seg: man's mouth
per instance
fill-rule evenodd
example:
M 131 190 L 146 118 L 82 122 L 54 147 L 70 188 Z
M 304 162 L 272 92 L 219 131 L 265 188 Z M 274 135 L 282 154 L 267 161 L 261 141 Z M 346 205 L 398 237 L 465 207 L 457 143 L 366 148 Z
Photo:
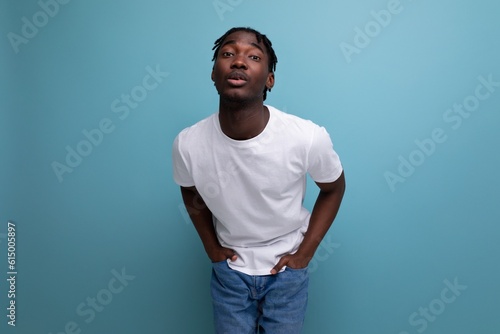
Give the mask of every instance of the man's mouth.
M 236 72 L 236 71 L 231 73 L 227 76 L 227 80 L 230 85 L 236 87 L 240 87 L 244 85 L 248 80 L 248 79 L 247 75 L 241 72 Z

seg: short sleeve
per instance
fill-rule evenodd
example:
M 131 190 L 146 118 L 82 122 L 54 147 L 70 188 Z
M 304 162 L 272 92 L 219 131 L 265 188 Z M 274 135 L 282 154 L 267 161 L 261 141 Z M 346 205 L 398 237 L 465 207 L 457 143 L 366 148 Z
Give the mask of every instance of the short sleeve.
M 189 169 L 187 160 L 181 151 L 180 146 L 180 134 L 175 139 L 173 145 L 172 152 L 173 174 L 174 180 L 177 184 L 181 186 L 186 187 L 194 186 L 194 181 L 192 177 Z
M 308 173 L 315 182 L 326 183 L 333 182 L 339 178 L 343 170 L 339 156 L 335 151 L 330 136 L 324 127 L 318 127 L 314 131 L 308 156 Z

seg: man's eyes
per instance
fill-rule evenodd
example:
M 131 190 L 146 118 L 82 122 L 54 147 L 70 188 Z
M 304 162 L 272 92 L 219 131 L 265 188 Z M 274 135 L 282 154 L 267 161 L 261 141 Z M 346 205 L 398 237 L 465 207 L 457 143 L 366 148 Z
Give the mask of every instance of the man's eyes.
M 234 56 L 234 53 L 227 51 L 223 52 L 222 51 L 222 56 L 228 58 L 226 57 L 230 57 Z M 260 61 L 262 58 L 260 56 L 254 55 L 250 55 L 249 58 L 255 61 Z

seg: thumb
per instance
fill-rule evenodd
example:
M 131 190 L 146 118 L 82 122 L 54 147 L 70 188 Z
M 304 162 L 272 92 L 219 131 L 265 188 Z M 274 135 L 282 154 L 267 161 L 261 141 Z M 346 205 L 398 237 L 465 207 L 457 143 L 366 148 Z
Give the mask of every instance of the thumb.
M 280 272 L 280 271 L 288 262 L 288 258 L 289 257 L 285 256 L 281 258 L 276 265 L 272 268 L 271 273 L 273 275 L 274 275 Z
M 232 261 L 235 261 L 237 258 L 236 252 L 234 250 L 227 248 L 226 247 L 224 252 L 226 256 L 226 257 Z

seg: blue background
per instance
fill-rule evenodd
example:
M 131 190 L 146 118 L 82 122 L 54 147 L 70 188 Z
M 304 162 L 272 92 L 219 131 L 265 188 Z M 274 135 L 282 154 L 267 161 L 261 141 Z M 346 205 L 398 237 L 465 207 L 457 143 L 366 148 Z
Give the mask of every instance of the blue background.
M 310 300 L 304 333 L 316 334 L 500 333 L 499 204 L 499 159 L 500 87 L 480 88 L 482 95 L 489 93 L 459 125 L 448 110 L 455 104 L 472 103 L 480 77 L 500 82 L 499 2 L 402 0 L 383 25 L 374 19 L 396 4 L 383 0 L 343 1 L 226 0 L 214 1 L 70 1 L 52 8 L 53 17 L 38 13 L 43 9 L 37 1 L 1 1 L 0 10 L 0 179 L 0 278 L 1 333 L 66 333 L 73 332 L 72 326 L 82 333 L 213 333 L 209 289 L 210 264 L 196 233 L 186 218 L 178 188 L 172 180 L 171 144 L 177 132 L 216 111 L 219 100 L 210 78 L 213 42 L 232 26 L 251 26 L 270 36 L 278 56 L 276 84 L 266 103 L 326 126 L 343 161 L 348 187 L 340 213 L 311 264 Z M 70 173 L 63 173 L 61 183 L 51 164 L 66 164 L 67 146 L 73 149 L 86 138 L 81 131 L 96 129 L 104 118 L 111 120 L 113 128 Z M 7 326 L 7 221 L 17 224 L 17 327 Z M 123 94 L 140 93 L 148 66 L 168 73 L 127 116 L 112 110 L 111 104 Z M 37 34 L 15 47 L 8 35 L 22 35 L 23 17 L 40 25 Z M 102 303 L 91 319 L 87 298 L 97 298 Z M 110 292 L 120 286 L 113 273 L 124 272 L 129 276 L 118 293 Z M 306 204 L 310 209 L 317 193 L 314 185 L 309 183 Z M 434 129 L 442 132 L 441 143 L 431 138 Z M 357 52 L 346 55 L 341 46 L 357 47 Z M 461 286 L 453 294 L 446 282 Z M 87 313 L 84 317 L 76 309 L 82 304 Z M 415 141 L 427 143 L 427 154 Z M 387 175 L 398 176 L 398 182 L 388 181 Z M 370 34 L 360 38 L 357 28 Z

